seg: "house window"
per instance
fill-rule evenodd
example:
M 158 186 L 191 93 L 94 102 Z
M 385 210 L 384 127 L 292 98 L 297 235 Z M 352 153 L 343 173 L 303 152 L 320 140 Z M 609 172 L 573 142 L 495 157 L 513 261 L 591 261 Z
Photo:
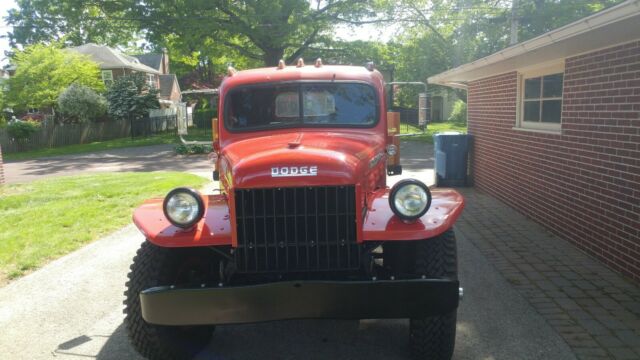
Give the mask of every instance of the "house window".
M 156 88 L 155 75 L 153 74 L 147 74 L 147 83 L 150 88 Z
M 553 66 L 542 70 L 527 72 L 520 74 L 519 103 L 519 116 L 518 127 L 528 129 L 541 130 L 560 131 L 561 127 L 562 100 L 563 92 L 563 68 L 557 66 Z
M 102 70 L 101 73 L 102 79 L 105 84 L 106 85 L 110 85 L 113 81 L 113 74 L 112 70 Z

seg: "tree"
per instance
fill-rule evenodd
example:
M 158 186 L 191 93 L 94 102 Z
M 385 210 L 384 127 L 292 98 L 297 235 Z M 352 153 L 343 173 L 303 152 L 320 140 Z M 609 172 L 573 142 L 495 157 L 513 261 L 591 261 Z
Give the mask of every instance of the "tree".
M 108 112 L 111 117 L 119 120 L 138 119 L 148 115 L 150 109 L 160 108 L 157 96 L 158 91 L 149 87 L 143 73 L 135 73 L 130 75 L 117 78 L 108 89 L 106 95 L 108 102 Z
M 14 47 L 18 45 L 25 46 L 42 42 L 49 43 L 55 41 L 59 41 L 71 46 L 76 46 L 91 42 L 112 46 L 123 45 L 136 39 L 138 28 L 135 23 L 110 19 L 125 16 L 116 7 L 116 2 L 101 1 L 97 2 L 90 2 L 83 0 L 67 0 L 63 1 L 41 0 L 16 0 L 17 8 L 9 10 L 6 19 L 6 23 L 14 28 L 8 34 L 10 44 Z
M 106 99 L 91 89 L 85 86 L 73 83 L 59 96 L 58 103 L 58 108 L 60 112 L 67 117 L 65 122 L 79 122 L 83 123 L 91 120 L 95 120 L 101 117 L 106 113 L 107 105 Z
M 104 90 L 104 85 L 100 78 L 100 72 L 98 64 L 94 62 L 84 55 L 68 50 L 60 49 L 57 44 L 50 45 L 36 44 L 15 53 L 12 62 L 16 67 L 16 73 L 8 81 L 9 90 L 7 94 L 7 104 L 17 110 L 23 110 L 31 108 L 55 108 L 60 94 L 71 84 L 75 83 L 86 86 L 96 91 L 100 92 Z

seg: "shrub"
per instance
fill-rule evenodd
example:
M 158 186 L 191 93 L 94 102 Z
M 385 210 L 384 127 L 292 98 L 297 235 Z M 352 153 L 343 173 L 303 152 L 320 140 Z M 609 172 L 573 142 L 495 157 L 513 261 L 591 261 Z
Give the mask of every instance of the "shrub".
M 32 134 L 36 132 L 40 129 L 41 125 L 39 122 L 33 121 L 19 121 L 11 123 L 7 127 L 7 131 L 9 135 L 13 138 L 18 140 L 23 139 L 29 138 Z
M 180 155 L 187 155 L 200 154 L 209 153 L 212 151 L 212 147 L 209 145 L 192 144 L 190 145 L 180 144 L 175 147 L 175 152 Z
M 157 96 L 158 90 L 148 87 L 145 76 L 142 72 L 129 75 L 117 78 L 108 89 L 106 94 L 108 102 L 108 112 L 110 116 L 116 119 L 127 120 L 131 118 L 138 119 L 148 115 L 150 109 L 160 108 Z
M 458 100 L 454 103 L 453 108 L 451 114 L 448 119 L 448 121 L 460 123 L 466 123 L 467 121 L 467 105 L 464 101 L 460 100 Z
M 74 83 L 64 90 L 58 99 L 58 106 L 61 113 L 69 118 L 64 122 L 78 122 L 82 123 L 99 118 L 105 114 L 107 109 L 106 99 L 90 88 L 76 83 Z

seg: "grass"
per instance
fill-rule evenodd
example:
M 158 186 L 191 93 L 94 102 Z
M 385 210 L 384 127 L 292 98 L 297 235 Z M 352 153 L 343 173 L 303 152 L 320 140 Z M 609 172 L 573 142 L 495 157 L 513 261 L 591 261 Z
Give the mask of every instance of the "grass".
M 154 172 L 152 173 L 125 173 L 62 177 L 0 187 L 0 259 L 0 284 L 39 267 L 51 260 L 71 252 L 130 223 L 132 210 L 144 200 L 151 197 L 162 197 L 171 189 L 178 186 L 192 186 L 198 189 L 208 181 L 195 175 L 175 172 Z
M 433 136 L 435 133 L 449 131 L 457 131 L 465 133 L 467 132 L 467 123 L 445 122 L 437 122 L 427 124 L 427 131 L 423 134 L 420 129 L 411 125 L 401 124 L 401 134 L 415 133 L 419 133 L 419 135 L 402 137 L 403 140 L 420 141 L 429 143 L 433 143 Z
M 15 153 L 3 153 L 3 157 L 5 161 L 12 161 L 27 160 L 39 158 L 66 155 L 86 153 L 122 148 L 154 145 L 167 144 L 179 144 L 180 140 L 178 136 L 174 134 L 161 134 L 143 138 L 123 138 L 86 144 L 79 144 L 53 148 L 48 148 L 28 151 Z M 211 140 L 211 133 L 200 129 L 193 128 L 189 130 L 189 135 L 185 136 L 185 140 Z

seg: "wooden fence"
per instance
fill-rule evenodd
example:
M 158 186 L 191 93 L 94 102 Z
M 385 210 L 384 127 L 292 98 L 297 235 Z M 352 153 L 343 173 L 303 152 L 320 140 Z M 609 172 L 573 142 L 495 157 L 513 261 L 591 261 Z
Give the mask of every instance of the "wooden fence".
M 0 129 L 0 144 L 4 153 L 11 153 L 46 148 L 51 148 L 76 144 L 83 144 L 98 141 L 102 141 L 131 136 L 131 125 L 129 121 L 112 121 L 95 123 L 77 124 L 54 124 L 52 120 L 46 120 L 43 124 L 42 128 L 27 139 L 15 140 L 9 135 L 6 128 Z

